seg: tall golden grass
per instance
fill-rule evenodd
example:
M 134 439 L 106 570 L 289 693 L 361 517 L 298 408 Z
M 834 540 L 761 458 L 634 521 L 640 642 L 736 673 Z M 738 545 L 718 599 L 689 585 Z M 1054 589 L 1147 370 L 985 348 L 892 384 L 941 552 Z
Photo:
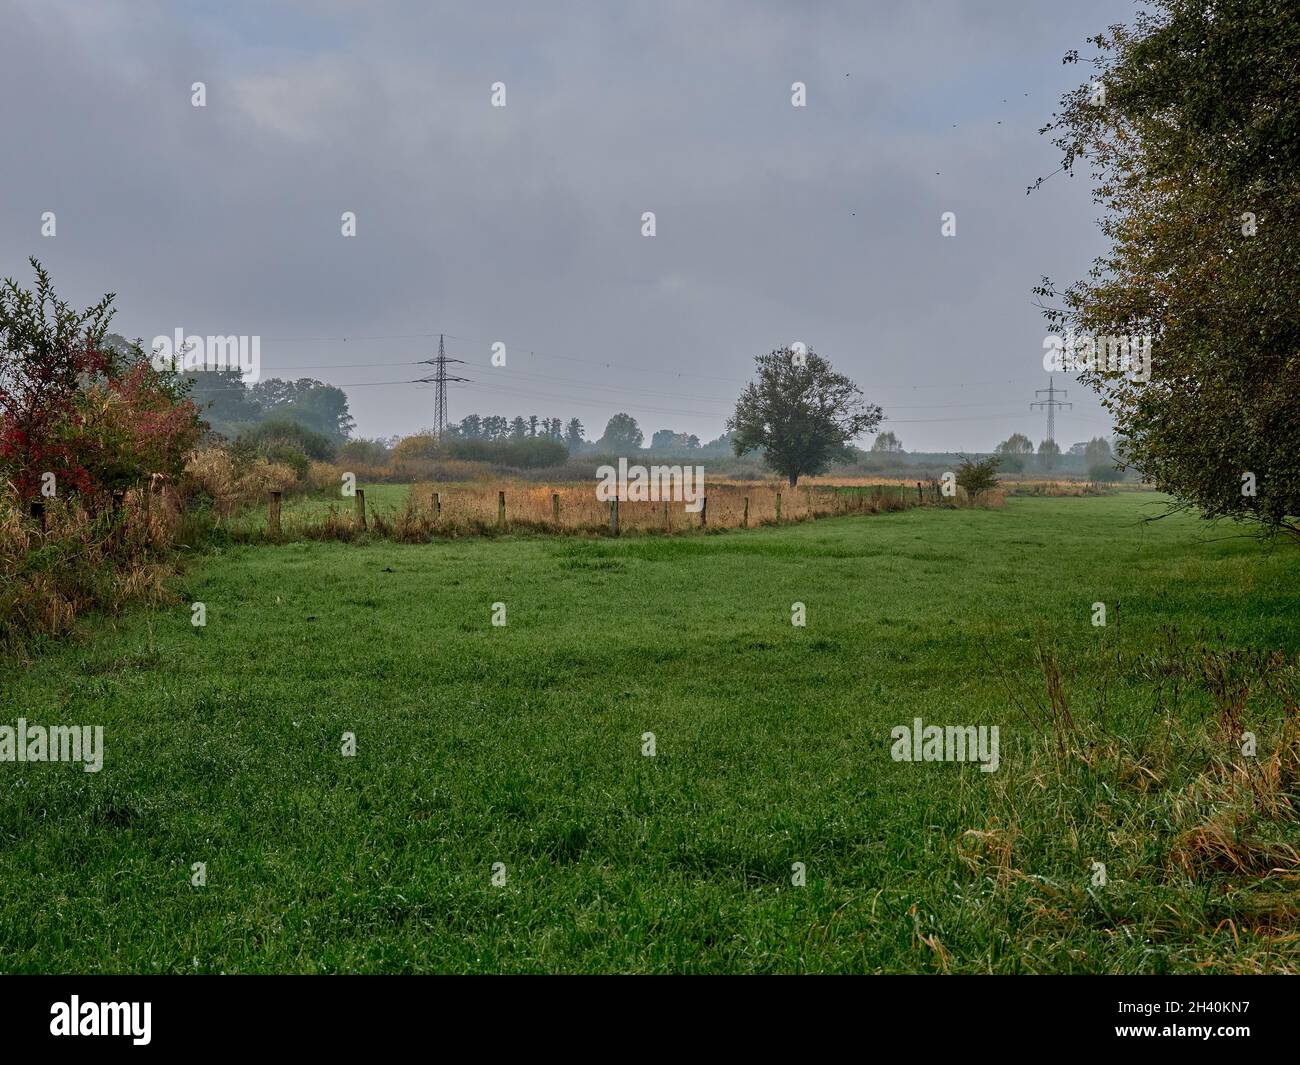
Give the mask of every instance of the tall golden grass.
M 208 498 L 218 516 L 229 517 L 242 507 L 247 507 L 265 499 L 270 491 L 286 492 L 298 486 L 297 474 L 290 466 L 260 457 L 239 470 L 225 448 L 209 448 L 193 453 L 187 461 L 182 482 L 183 491 L 187 497 Z
M 131 489 L 118 504 L 92 514 L 80 500 L 56 498 L 44 501 L 44 524 L 31 516 L 9 483 L 0 481 L 0 654 L 23 657 L 38 638 L 68 633 L 76 617 L 93 609 L 114 612 L 130 601 L 164 601 L 168 596 L 164 581 L 174 571 L 168 557 L 185 519 L 179 494 L 171 487 Z
M 426 541 L 440 537 L 531 531 L 554 534 L 607 535 L 613 531 L 610 503 L 597 499 L 593 483 L 542 484 L 504 478 L 481 477 L 475 481 L 425 482 L 411 485 L 405 503 L 395 505 L 369 500 L 366 507 L 367 533 L 406 542 Z M 834 516 L 898 511 L 936 502 L 929 490 L 920 498 L 914 486 L 878 483 L 851 487 L 814 484 L 791 489 L 781 482 L 714 482 L 707 485 L 703 510 L 688 511 L 684 502 L 618 502 L 619 534 L 677 534 L 793 523 Z M 333 496 L 329 504 L 287 509 L 282 516 L 279 539 L 353 539 L 361 535 L 353 501 Z M 254 540 L 270 537 L 262 509 L 226 526 L 236 538 Z M 338 487 L 338 471 L 324 464 L 313 464 L 310 480 L 332 494 Z M 979 506 L 1004 506 L 1003 494 L 994 491 L 979 501 Z M 956 499 L 938 499 L 945 506 L 971 506 L 962 491 Z M 500 493 L 505 492 L 504 522 L 501 518 Z

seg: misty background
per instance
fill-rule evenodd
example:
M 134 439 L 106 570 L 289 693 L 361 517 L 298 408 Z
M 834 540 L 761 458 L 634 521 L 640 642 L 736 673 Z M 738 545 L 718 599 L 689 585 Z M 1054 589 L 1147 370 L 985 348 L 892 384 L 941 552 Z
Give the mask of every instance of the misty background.
M 428 372 L 441 332 L 471 382 L 450 389 L 450 420 L 470 413 L 580 418 L 593 440 L 618 410 L 634 415 L 648 439 L 657 428 L 717 438 L 757 354 L 802 340 L 856 381 L 909 451 L 988 450 L 1015 431 L 1042 441 L 1046 417 L 1028 405 L 1049 382 L 1042 368 L 1044 322 L 1030 292 L 1042 274 L 1073 281 L 1103 248 L 1085 178 L 1057 174 L 1027 197 L 1029 184 L 1058 170 L 1059 154 L 1038 130 L 1087 71 L 1060 58 L 1111 22 L 1132 20 L 1130 0 L 889 3 L 491 4 L 0 0 L 4 159 L 0 164 L 0 273 L 30 284 L 29 254 L 45 262 L 61 296 L 80 306 L 116 291 L 115 332 L 146 339 L 172 332 L 261 335 L 262 377 L 313 377 L 346 389 L 360 437 L 411 433 L 432 424 L 433 386 L 409 383 Z M 1061 448 L 1111 429 L 1094 395 L 1058 373 L 1074 409 L 1056 416 Z M 956 237 L 940 236 L 942 212 L 957 213 Z M 791 107 L 792 82 L 807 84 L 807 107 Z M 494 341 L 507 344 L 507 367 L 489 364 Z M 41 237 L 41 215 L 57 214 L 57 237 Z M 357 236 L 341 236 L 342 212 L 356 212 Z M 507 107 L 490 106 L 494 82 L 505 83 Z M 644 211 L 656 213 L 657 236 L 641 236 Z M 206 84 L 206 107 L 191 106 L 193 82 Z

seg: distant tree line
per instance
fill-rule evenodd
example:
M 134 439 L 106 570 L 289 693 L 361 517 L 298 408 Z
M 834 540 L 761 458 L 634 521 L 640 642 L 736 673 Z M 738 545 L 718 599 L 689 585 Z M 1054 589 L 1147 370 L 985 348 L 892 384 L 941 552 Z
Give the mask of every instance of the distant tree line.
M 225 371 L 202 371 L 185 374 L 190 386 L 189 395 L 214 433 L 235 441 L 268 421 L 281 426 L 294 425 L 323 437 L 336 446 L 348 439 L 356 424 L 349 411 L 347 395 L 341 388 L 308 377 L 290 381 L 272 378 L 246 386 L 238 369 Z
M 453 438 L 466 441 L 519 441 L 531 439 L 543 439 L 563 442 L 571 453 L 622 454 L 644 449 L 645 434 L 634 417 L 624 412 L 619 412 L 610 418 L 602 435 L 594 441 L 586 440 L 584 424 L 577 418 L 540 418 L 536 415 L 514 417 L 467 415 L 449 431 Z M 660 429 L 652 434 L 649 450 L 658 453 L 704 451 L 711 447 L 722 454 L 729 450 L 729 434 L 703 446 L 698 436 L 670 429 Z
M 579 419 L 572 418 L 566 423 L 560 418 L 540 418 L 535 414 L 526 417 L 481 416 L 476 413 L 466 416 L 450 430 L 452 436 L 466 440 L 502 441 L 542 438 L 566 443 L 570 450 L 576 450 L 584 444 L 584 427 Z

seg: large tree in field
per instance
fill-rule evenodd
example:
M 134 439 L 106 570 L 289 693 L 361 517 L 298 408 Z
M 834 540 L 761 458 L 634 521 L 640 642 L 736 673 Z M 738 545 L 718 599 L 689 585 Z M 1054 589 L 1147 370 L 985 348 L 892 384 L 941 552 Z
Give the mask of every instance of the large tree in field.
M 1025 456 L 1032 455 L 1035 450 L 1032 441 L 1025 435 L 1017 432 L 1012 434 L 1009 438 L 998 444 L 994 452 L 1002 458 L 1002 465 L 1010 472 L 1022 472 L 1025 465 Z
M 611 453 L 622 454 L 641 448 L 644 436 L 635 418 L 625 413 L 619 412 L 609 419 L 604 434 L 598 442 L 598 447 Z
M 877 436 L 870 450 L 875 453 L 885 453 L 898 454 L 904 451 L 901 442 L 892 431 L 885 431 Z
M 828 361 L 811 350 L 796 353 L 787 347 L 756 357 L 757 379 L 745 387 L 726 425 L 736 456 L 762 449 L 766 464 L 795 486 L 800 476 L 822 473 L 855 437 L 874 431 L 882 419 L 881 407 L 863 402 L 859 388 L 847 377 L 834 371 Z
M 995 449 L 998 454 L 1020 456 L 1029 455 L 1034 452 L 1034 446 L 1031 439 L 1018 431 L 999 444 Z
M 1279 0 L 1154 0 L 1154 11 L 1137 13 L 1133 26 L 1115 26 L 1091 39 L 1093 77 L 1063 99 L 1063 111 L 1043 130 L 1053 134 L 1067 172 L 1083 166 L 1091 172 L 1110 250 L 1096 261 L 1088 277 L 1059 292 L 1047 277 L 1037 291 L 1052 303 L 1045 311 L 1055 329 L 1089 337 L 1151 337 L 1150 376 L 1100 365 L 1081 374 L 1113 415 L 1117 433 L 1126 439 L 1125 460 L 1156 485 L 1205 516 L 1258 520 L 1266 531 L 1300 531 L 1300 169 L 1300 5 Z

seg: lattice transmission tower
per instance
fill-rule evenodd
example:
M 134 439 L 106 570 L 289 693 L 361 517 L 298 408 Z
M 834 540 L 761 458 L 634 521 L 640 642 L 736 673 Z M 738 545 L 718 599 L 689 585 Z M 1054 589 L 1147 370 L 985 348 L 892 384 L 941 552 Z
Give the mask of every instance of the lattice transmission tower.
M 1047 394 L 1049 398 L 1044 401 L 1038 401 L 1031 403 L 1031 410 L 1042 406 L 1047 412 L 1047 439 L 1055 442 L 1054 429 L 1054 414 L 1056 408 L 1067 409 L 1072 409 L 1072 403 L 1064 403 L 1055 399 L 1057 394 L 1064 396 L 1068 395 L 1067 390 L 1055 390 L 1054 385 L 1054 378 L 1049 378 L 1049 389 L 1035 391 L 1036 395 Z
M 445 348 L 445 337 L 440 333 L 439 340 L 439 349 L 436 358 L 420 361 L 435 367 L 435 372 L 433 376 L 416 379 L 420 383 L 432 383 L 436 384 L 434 427 L 435 436 L 440 439 L 446 433 L 448 426 L 447 387 L 449 382 L 470 382 L 468 378 L 448 374 L 447 370 L 448 364 L 463 364 L 464 360 L 446 357 Z

